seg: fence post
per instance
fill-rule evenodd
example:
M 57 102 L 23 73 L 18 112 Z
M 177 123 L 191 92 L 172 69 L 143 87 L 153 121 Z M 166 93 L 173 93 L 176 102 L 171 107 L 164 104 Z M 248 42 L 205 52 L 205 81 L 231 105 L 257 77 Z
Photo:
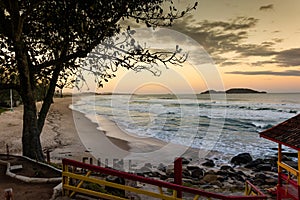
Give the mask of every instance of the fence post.
M 180 157 L 178 158 L 176 158 L 174 162 L 174 183 L 178 185 L 182 185 L 182 158 Z M 182 191 L 177 191 L 177 198 L 182 198 Z
M 50 153 L 49 149 L 47 149 L 46 154 L 46 160 L 49 165 L 50 163 Z
M 9 188 L 4 190 L 4 194 L 5 200 L 13 200 L 13 192 L 12 188 Z
M 7 143 L 6 146 L 6 151 L 7 159 L 9 159 L 9 153 L 10 155 L 9 146 Z

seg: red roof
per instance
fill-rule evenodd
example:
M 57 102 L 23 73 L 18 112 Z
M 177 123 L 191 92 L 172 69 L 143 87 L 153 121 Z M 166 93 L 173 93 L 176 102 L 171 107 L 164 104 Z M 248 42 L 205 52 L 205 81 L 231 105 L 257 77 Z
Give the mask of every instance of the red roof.
M 295 150 L 300 151 L 300 114 L 287 120 L 269 129 L 259 133 L 261 137 L 268 139 L 275 142 L 289 147 L 295 149 Z

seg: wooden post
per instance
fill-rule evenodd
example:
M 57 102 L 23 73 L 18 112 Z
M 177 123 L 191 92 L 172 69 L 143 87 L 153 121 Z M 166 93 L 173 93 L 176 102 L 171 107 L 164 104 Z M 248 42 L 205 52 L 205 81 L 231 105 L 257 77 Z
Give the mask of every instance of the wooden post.
M 62 183 L 63 187 L 62 188 L 62 195 L 64 196 L 68 196 L 69 194 L 69 190 L 65 189 L 64 186 L 67 185 L 68 187 L 70 182 L 69 177 L 65 176 L 63 176 Z M 68 165 L 63 163 L 63 172 L 69 172 L 69 168 L 68 168 L 69 166 Z
M 280 165 L 279 164 L 280 163 L 282 162 L 282 145 L 278 143 L 278 185 L 281 187 L 282 185 L 282 183 L 280 175 L 282 173 L 282 169 Z
M 50 152 L 47 148 L 46 155 L 46 159 L 48 164 L 50 164 Z
M 300 199 L 300 151 L 298 151 L 298 178 L 297 176 L 298 182 L 298 199 Z
M 176 158 L 174 162 L 174 183 L 178 185 L 182 185 L 182 158 L 180 157 L 178 158 Z M 177 191 L 177 198 L 182 198 L 182 191 Z
M 12 188 L 7 188 L 9 189 L 5 189 L 4 191 L 5 195 L 4 193 L 5 200 L 13 200 L 13 192 Z
M 107 169 L 108 165 L 108 159 L 106 157 L 105 162 L 105 166 Z
M 9 145 L 7 143 L 6 146 L 7 159 L 9 159 Z

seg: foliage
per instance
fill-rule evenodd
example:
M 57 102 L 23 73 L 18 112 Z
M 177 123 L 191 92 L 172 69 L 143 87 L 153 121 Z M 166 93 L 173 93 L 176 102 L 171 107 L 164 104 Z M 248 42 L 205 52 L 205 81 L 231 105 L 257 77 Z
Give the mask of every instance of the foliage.
M 92 60 L 90 64 L 84 66 L 90 66 L 90 71 L 97 75 L 96 81 L 102 86 L 102 80 L 107 81 L 120 66 L 128 69 L 138 71 L 145 69 L 157 74 L 157 66 L 161 63 L 167 67 L 167 63 L 179 64 L 185 61 L 185 56 L 179 55 L 180 50 L 177 46 L 174 52 L 152 52 L 140 46 L 131 38 L 132 32 L 130 27 L 122 27 L 121 22 L 126 19 L 134 20 L 138 23 L 144 23 L 147 27 L 170 26 L 175 19 L 182 17 L 186 13 L 196 8 L 196 4 L 180 11 L 176 8 L 172 0 L 77 0 L 73 1 L 59 0 L 12 0 L 8 1 L 0 0 L 0 89 L 15 89 L 21 96 L 24 106 L 24 121 L 22 142 L 23 146 L 23 154 L 32 158 L 43 160 L 43 156 L 39 139 L 58 82 L 63 79 L 67 80 L 75 74 L 82 78 L 79 64 L 89 53 L 98 60 Z M 121 47 L 122 44 L 109 38 L 121 34 L 125 31 L 126 39 L 124 43 L 127 49 Z M 37 96 L 41 96 L 44 100 L 41 109 L 38 113 L 35 103 Z M 106 46 L 98 47 L 103 41 Z M 92 54 L 93 49 L 96 49 L 96 54 Z M 39 89 L 42 93 L 37 95 Z M 95 66 L 100 63 L 104 64 Z

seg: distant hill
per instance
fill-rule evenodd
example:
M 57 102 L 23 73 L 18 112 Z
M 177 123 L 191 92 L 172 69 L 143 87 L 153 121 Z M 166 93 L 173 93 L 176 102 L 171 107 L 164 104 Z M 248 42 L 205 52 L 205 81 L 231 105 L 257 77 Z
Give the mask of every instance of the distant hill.
M 250 89 L 244 88 L 235 88 L 227 90 L 226 89 L 226 93 L 230 94 L 235 93 L 233 94 L 238 93 L 267 93 L 264 91 L 258 91 Z
M 199 93 L 202 94 L 211 94 L 224 93 L 224 91 L 208 90 L 204 92 Z
M 257 91 L 252 89 L 244 88 L 233 88 L 225 91 L 223 91 L 207 90 L 207 91 L 200 93 L 203 94 L 216 94 L 220 93 L 233 94 L 244 94 L 259 93 L 268 93 L 264 91 Z

